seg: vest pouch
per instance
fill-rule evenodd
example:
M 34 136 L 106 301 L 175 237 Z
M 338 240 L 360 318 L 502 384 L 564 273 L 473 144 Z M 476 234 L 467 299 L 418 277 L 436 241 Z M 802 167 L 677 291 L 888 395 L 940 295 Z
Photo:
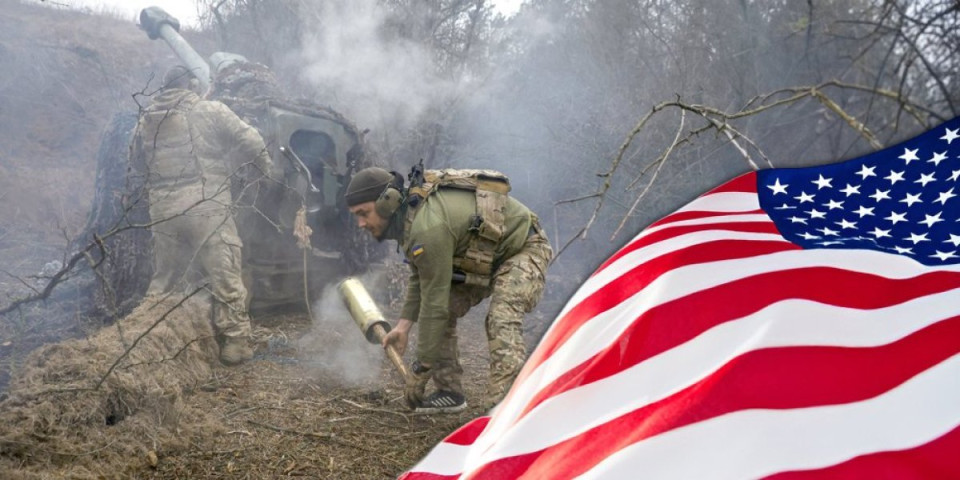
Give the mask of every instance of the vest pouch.
M 492 252 L 489 252 L 473 248 L 469 248 L 465 253 L 463 257 L 454 258 L 454 265 L 455 269 L 463 271 L 467 273 L 472 273 L 489 276 L 492 272 L 493 257 Z
M 491 222 L 485 222 L 487 221 L 481 223 L 481 224 L 477 230 L 477 235 L 483 239 L 496 243 L 503 237 L 503 230 L 502 225 L 496 225 Z

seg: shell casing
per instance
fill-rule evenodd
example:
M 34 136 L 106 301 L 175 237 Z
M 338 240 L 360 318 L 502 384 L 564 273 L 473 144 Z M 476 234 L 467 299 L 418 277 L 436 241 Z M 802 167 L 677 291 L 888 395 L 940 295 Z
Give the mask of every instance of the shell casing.
M 341 296 L 348 309 L 351 316 L 369 342 L 379 344 L 379 339 L 375 334 L 373 326 L 381 325 L 387 333 L 391 329 L 389 324 L 373 299 L 359 280 L 354 277 L 349 277 L 340 283 L 338 288 Z

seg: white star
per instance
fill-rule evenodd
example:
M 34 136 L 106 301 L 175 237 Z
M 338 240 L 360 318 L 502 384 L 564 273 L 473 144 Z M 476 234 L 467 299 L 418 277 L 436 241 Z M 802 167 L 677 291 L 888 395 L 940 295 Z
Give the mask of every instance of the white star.
M 947 200 L 956 196 L 958 196 L 952 192 L 955 190 L 952 187 L 951 189 L 945 192 L 940 193 L 938 199 L 934 201 L 943 204 L 945 204 Z
M 818 190 L 824 188 L 828 187 L 832 188 L 831 182 L 833 178 L 825 178 L 821 173 L 818 179 L 811 182 L 818 186 Z
M 892 230 L 885 230 L 878 228 L 880 227 L 875 227 L 873 231 L 868 233 L 873 235 L 877 238 L 890 237 L 890 231 Z
M 857 210 L 852 213 L 856 213 L 862 218 L 867 215 L 872 216 L 874 215 L 873 211 L 875 207 L 870 207 L 860 206 Z
M 807 220 L 807 219 L 802 218 L 794 216 L 795 217 L 790 217 L 789 220 L 793 223 L 797 223 L 806 224 Z
M 806 212 L 811 216 L 810 217 L 814 219 L 819 218 L 824 218 L 826 214 L 815 209 L 811 209 L 809 212 Z
M 806 240 L 812 240 L 822 238 L 818 236 L 811 234 L 807 232 L 805 232 L 800 236 Z
M 929 173 L 931 174 L 921 174 L 921 178 L 917 180 L 913 183 L 920 183 L 925 187 L 927 183 L 935 181 L 934 173 Z
M 925 220 L 918 222 L 924 224 L 928 226 L 928 228 L 933 226 L 936 223 L 943 221 L 940 217 L 941 217 L 942 212 L 939 212 L 935 215 L 925 215 Z
M 840 222 L 836 222 L 834 223 L 838 225 L 843 229 L 855 229 L 856 227 L 856 222 L 851 222 L 844 219 L 840 219 L 842 220 Z
M 898 253 L 903 254 L 913 254 L 912 249 L 913 248 L 896 246 L 894 248 Z
M 849 184 L 845 187 L 845 188 L 840 191 L 844 193 L 845 193 L 847 197 L 848 197 L 853 194 L 859 194 L 860 192 L 859 190 L 860 186 L 853 186 Z
M 934 153 L 934 157 L 927 161 L 929 163 L 933 163 L 936 165 L 934 166 L 939 166 L 939 163 L 947 158 L 946 151 L 945 151 L 941 153 Z
M 773 207 L 777 210 L 784 210 L 791 209 L 795 209 L 798 207 L 788 205 L 787 203 L 783 203 L 781 206 L 775 207 Z
M 960 170 L 954 170 L 951 175 L 950 178 L 951 181 L 957 181 L 960 176 Z
M 892 185 L 896 183 L 898 181 L 904 181 L 904 171 L 898 172 L 891 171 L 889 175 L 883 178 L 890 181 Z
M 842 245 L 844 241 L 840 240 L 833 240 L 832 241 L 828 241 L 818 242 L 823 246 Z
M 842 208 L 844 201 L 839 201 L 831 200 L 827 203 L 822 205 L 829 207 L 827 208 L 832 209 L 842 209 Z
M 826 227 L 818 229 L 815 230 L 822 232 L 824 236 L 837 236 L 838 232 Z
M 922 241 L 929 241 L 929 240 L 926 233 L 922 233 L 924 234 L 911 234 L 910 237 L 903 239 L 906 240 L 911 241 L 915 245 Z
M 960 247 L 960 236 L 954 234 L 950 234 L 950 239 L 943 242 L 944 243 L 950 243 L 954 245 L 956 247 Z
M 872 195 L 869 196 L 878 202 L 883 199 L 888 199 L 892 198 L 888 195 L 890 191 L 891 190 L 884 190 L 876 189 L 876 192 Z
M 891 215 L 884 219 L 890 221 L 895 225 L 901 221 L 907 221 L 906 217 L 906 213 L 897 213 L 891 211 Z
M 780 184 L 779 180 L 777 177 L 775 184 L 766 186 L 771 189 L 774 195 L 781 193 L 787 194 L 786 189 L 789 186 L 785 184 Z
M 814 196 L 815 195 L 808 194 L 805 192 L 800 192 L 802 193 L 798 196 L 794 197 L 795 199 L 799 200 L 799 203 L 813 202 Z
M 917 153 L 919 149 L 910 150 L 905 148 L 905 153 L 898 157 L 899 158 L 905 160 L 907 165 L 914 160 L 919 160 Z
M 863 180 L 871 176 L 876 176 L 875 172 L 876 166 L 870 167 L 865 166 L 867 165 L 862 165 L 860 171 L 855 173 L 861 176 Z
M 942 261 L 945 261 L 951 258 L 957 258 L 956 251 L 948 252 L 942 252 L 937 250 L 935 254 L 929 256 L 938 258 Z
M 958 134 L 959 129 L 953 130 L 949 129 L 945 129 L 946 133 L 940 139 L 947 141 L 948 145 L 951 144 L 952 140 L 957 139 L 955 138 L 960 138 L 960 134 Z
M 904 199 L 899 201 L 902 203 L 907 203 L 909 207 L 913 205 L 915 203 L 921 202 L 919 193 L 914 195 L 908 193 Z

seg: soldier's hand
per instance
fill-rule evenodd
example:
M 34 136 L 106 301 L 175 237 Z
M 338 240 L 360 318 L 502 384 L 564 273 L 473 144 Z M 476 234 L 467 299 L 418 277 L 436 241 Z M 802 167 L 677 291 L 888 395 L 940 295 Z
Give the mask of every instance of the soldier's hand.
M 409 330 L 413 322 L 402 318 L 393 329 L 382 338 L 382 346 L 385 348 L 391 345 L 401 357 L 403 355 L 407 346 L 409 337 Z

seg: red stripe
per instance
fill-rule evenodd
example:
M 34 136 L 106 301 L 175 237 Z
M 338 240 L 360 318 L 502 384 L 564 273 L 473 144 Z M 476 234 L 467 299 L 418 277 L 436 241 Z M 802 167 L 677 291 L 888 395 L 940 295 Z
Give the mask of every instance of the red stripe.
M 593 274 L 594 276 L 622 257 L 641 248 L 682 235 L 703 231 L 721 231 L 774 234 L 779 235 L 780 233 L 772 222 L 728 222 L 730 223 L 676 226 L 657 231 L 638 239 L 622 248 L 601 265 Z
M 443 442 L 459 445 L 471 445 L 486 427 L 490 420 L 490 416 L 484 416 L 473 420 L 461 427 L 446 438 Z
M 679 267 L 695 264 L 750 257 L 797 249 L 796 245 L 774 241 L 753 241 L 721 240 L 696 245 L 672 252 L 639 265 L 615 279 L 586 298 L 557 320 L 527 362 L 518 379 L 521 383 L 527 372 L 531 371 L 552 355 L 583 325 L 599 314 L 612 308 L 634 295 L 664 273 Z
M 455 480 L 460 478 L 460 474 L 450 475 L 442 475 L 426 472 L 405 472 L 398 477 L 398 480 Z
M 461 427 L 444 439 L 442 443 L 464 446 L 472 445 L 484 430 L 488 424 L 491 417 L 485 416 L 474 419 Z M 424 472 L 407 472 L 397 478 L 400 480 L 450 480 L 458 478 L 460 474 L 452 475 L 441 475 Z
M 845 480 L 853 478 L 859 478 L 875 480 L 910 480 L 953 479 L 960 478 L 960 426 L 937 439 L 926 444 L 906 450 L 881 452 L 858 457 L 836 465 L 821 469 L 791 472 L 786 472 L 766 477 L 771 480 Z
M 524 410 L 525 414 L 550 397 L 579 386 L 588 384 L 611 376 L 692 339 L 717 325 L 754 313 L 771 304 L 788 299 L 804 299 L 829 305 L 862 309 L 875 309 L 899 304 L 912 299 L 960 287 L 960 273 L 948 272 L 932 272 L 914 278 L 894 279 L 825 267 L 812 267 L 801 269 L 772 272 L 753 276 L 700 291 L 653 308 L 636 318 L 620 337 L 596 355 L 566 372 L 537 393 Z
M 794 347 L 757 350 L 741 355 L 707 377 L 674 395 L 638 409 L 544 450 L 491 462 L 467 478 L 473 479 L 524 478 L 571 478 L 583 473 L 614 453 L 635 443 L 671 430 L 730 413 L 750 409 L 789 409 L 863 401 L 881 394 L 958 353 L 960 333 L 960 317 L 954 317 L 927 327 L 891 344 L 870 348 L 824 347 Z
M 727 192 L 757 193 L 757 176 L 755 172 L 749 172 L 738 177 L 707 192 L 703 196 L 716 193 Z
M 685 211 L 672 214 L 658 221 L 651 224 L 647 229 L 654 227 L 676 222 L 683 221 L 714 217 L 720 217 L 720 218 L 738 215 L 765 214 L 767 213 L 761 209 L 752 210 L 729 212 L 699 211 Z

